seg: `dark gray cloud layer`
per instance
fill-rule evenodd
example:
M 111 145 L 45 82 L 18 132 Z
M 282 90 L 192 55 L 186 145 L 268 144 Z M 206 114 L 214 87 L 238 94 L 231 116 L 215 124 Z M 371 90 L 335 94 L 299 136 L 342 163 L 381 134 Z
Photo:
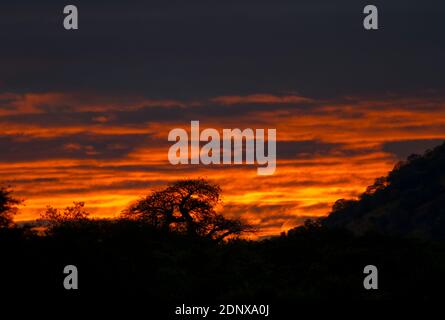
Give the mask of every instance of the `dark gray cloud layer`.
M 443 143 L 443 139 L 423 139 L 421 140 L 406 140 L 390 142 L 384 143 L 383 148 L 384 151 L 392 153 L 396 155 L 399 160 L 405 160 L 409 155 L 414 154 L 419 154 L 419 155 L 423 154 L 426 150 L 431 149 Z
M 9 115 L 1 117 L 2 122 L 49 127 L 97 125 L 100 118 L 106 119 L 106 124 L 116 126 L 143 126 L 151 123 L 174 122 L 188 124 L 190 120 L 201 120 L 204 127 L 207 119 L 232 119 L 233 125 L 240 118 L 239 128 L 250 127 L 242 124 L 249 116 L 258 123 L 255 113 L 278 109 L 307 114 L 317 111 L 318 102 L 282 105 L 266 104 L 221 105 L 207 100 L 222 95 L 242 95 L 261 93 L 284 95 L 294 93 L 313 98 L 335 97 L 337 102 L 345 95 L 385 95 L 389 93 L 444 96 L 445 46 L 443 19 L 445 4 L 430 0 L 414 0 L 372 1 L 380 10 L 381 29 L 375 32 L 365 31 L 362 26 L 363 8 L 369 2 L 358 0 L 314 0 L 160 1 L 74 1 L 80 12 L 80 31 L 65 31 L 62 26 L 64 1 L 18 1 L 4 0 L 0 12 L 0 93 L 59 92 L 80 92 L 109 97 L 108 102 L 134 96 L 156 99 L 179 99 L 208 102 L 198 106 L 177 107 L 153 106 L 101 112 L 78 111 L 79 101 L 67 101 L 63 104 L 38 106 L 42 113 Z M 145 143 L 154 144 L 154 139 L 128 135 L 103 137 L 82 134 L 74 136 L 28 141 L 13 136 L 0 137 L 4 161 L 56 158 L 96 158 L 105 159 L 122 157 Z M 278 153 L 280 159 L 304 158 L 341 149 L 341 145 L 322 143 L 318 141 L 279 142 Z M 383 149 L 403 158 L 412 149 L 424 149 L 425 142 L 387 143 Z M 6 97 L 0 99 L 0 111 L 14 110 L 13 99 Z
M 154 142 L 146 135 L 138 135 L 134 134 L 122 135 L 95 135 L 87 133 L 80 133 L 82 134 L 68 135 L 50 138 L 34 138 L 30 139 L 23 136 L 0 136 L 1 162 L 30 161 L 52 159 L 90 159 L 109 160 L 122 158 L 141 145 L 150 145 Z
M 24 92 L 35 91 L 87 91 L 142 94 L 153 98 L 200 97 L 258 92 L 271 92 L 278 93 L 297 90 L 306 95 L 315 97 L 362 93 L 403 92 L 430 90 L 442 91 L 445 83 L 444 72 L 445 40 L 443 36 L 443 18 L 445 4 L 431 0 L 416 0 L 373 1 L 380 9 L 381 30 L 367 33 L 362 27 L 363 9 L 369 1 L 345 0 L 317 0 L 293 1 L 289 0 L 185 1 L 75 1 L 80 11 L 80 31 L 68 32 L 62 28 L 62 10 L 65 3 L 60 1 L 18 1 L 4 0 L 0 12 L 0 35 L 2 42 L 0 53 L 0 82 L 2 91 Z

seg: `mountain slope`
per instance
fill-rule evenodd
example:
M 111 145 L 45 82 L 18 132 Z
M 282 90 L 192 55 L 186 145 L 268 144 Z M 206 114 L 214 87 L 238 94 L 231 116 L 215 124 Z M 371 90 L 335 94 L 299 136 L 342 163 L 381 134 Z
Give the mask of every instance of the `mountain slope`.
M 390 235 L 416 237 L 431 239 L 445 239 L 445 143 L 432 150 L 428 150 L 423 156 L 412 155 L 404 162 L 397 164 L 393 170 L 385 177 L 378 178 L 357 200 L 338 200 L 334 205 L 330 214 L 323 222 L 324 226 L 346 228 L 357 234 L 363 234 L 369 232 L 376 232 Z

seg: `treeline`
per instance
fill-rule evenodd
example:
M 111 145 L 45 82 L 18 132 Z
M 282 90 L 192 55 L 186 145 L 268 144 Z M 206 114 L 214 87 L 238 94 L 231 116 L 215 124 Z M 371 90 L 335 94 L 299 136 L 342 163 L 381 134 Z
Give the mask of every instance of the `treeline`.
M 134 221 L 167 234 L 173 233 L 187 235 L 191 237 L 210 239 L 219 242 L 229 238 L 233 239 L 248 233 L 256 232 L 256 228 L 243 220 L 236 218 L 228 218 L 217 212 L 216 207 L 221 203 L 221 188 L 217 185 L 203 179 L 179 180 L 161 190 L 157 190 L 129 205 L 113 223 L 126 223 L 126 221 Z M 73 205 L 62 210 L 49 206 L 42 213 L 37 221 L 44 228 L 44 234 L 49 235 L 68 226 L 84 227 L 95 222 L 85 208 L 85 202 L 73 202 Z M 9 228 L 14 226 L 13 218 L 21 201 L 13 197 L 11 189 L 0 188 L 0 228 Z
M 333 228 L 345 228 L 358 235 L 362 235 L 370 232 L 393 236 L 445 241 L 445 143 L 432 150 L 428 150 L 422 155 L 411 155 L 406 161 L 398 163 L 388 175 L 377 179 L 358 199 L 341 199 L 335 203 L 329 216 L 323 221 L 324 225 Z
M 220 242 L 204 237 L 197 237 L 182 233 L 168 233 L 140 221 L 128 220 L 88 220 L 78 223 L 61 224 L 43 237 L 24 228 L 9 228 L 0 230 L 0 249 L 1 255 L 0 274 L 3 290 L 23 297 L 46 296 L 68 297 L 78 295 L 95 299 L 99 297 L 143 298 L 149 301 L 247 301 L 304 300 L 344 300 L 434 299 L 442 296 L 445 266 L 445 246 L 440 243 L 428 243 L 419 241 L 370 235 L 358 237 L 346 231 L 332 230 L 310 223 L 282 236 L 261 241 L 250 241 L 239 239 Z M 376 265 L 379 270 L 379 290 L 365 290 L 363 286 L 363 270 L 366 265 Z M 65 275 L 63 271 L 66 265 L 75 265 L 79 271 L 79 290 L 68 291 L 62 286 Z

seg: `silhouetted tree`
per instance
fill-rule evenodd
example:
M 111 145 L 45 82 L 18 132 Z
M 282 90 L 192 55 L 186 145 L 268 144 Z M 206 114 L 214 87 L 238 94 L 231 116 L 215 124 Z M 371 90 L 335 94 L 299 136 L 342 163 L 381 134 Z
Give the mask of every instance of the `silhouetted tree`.
M 332 212 L 337 212 L 342 211 L 347 209 L 353 205 L 358 201 L 355 200 L 343 199 L 339 199 L 334 203 L 332 208 Z
M 62 211 L 56 208 L 47 205 L 46 212 L 42 213 L 39 220 L 47 224 L 49 228 L 53 228 L 61 225 L 68 222 L 80 222 L 88 220 L 89 213 L 86 211 L 84 202 L 73 202 L 73 206 L 68 206 Z
M 6 188 L 0 188 L 0 228 L 9 227 L 13 224 L 13 217 L 17 212 L 18 208 L 17 207 L 21 202 L 20 200 L 16 199 L 12 196 L 12 191 Z
M 255 231 L 253 227 L 238 219 L 229 219 L 220 214 L 215 211 L 215 207 L 220 203 L 221 199 L 220 195 L 221 191 L 220 187 L 203 179 L 192 179 L 190 180 L 182 180 L 175 183 L 160 191 L 153 192 L 146 197 L 141 199 L 134 204 L 129 206 L 122 214 L 124 218 L 139 220 L 165 231 L 174 231 L 184 233 L 193 236 L 198 236 L 210 238 L 220 241 L 229 236 L 239 235 L 245 232 Z
M 373 185 L 368 186 L 364 194 L 364 196 L 370 195 L 374 195 L 377 192 L 381 190 L 384 190 L 388 185 L 388 181 L 386 177 L 378 177 L 380 178 L 376 178 Z

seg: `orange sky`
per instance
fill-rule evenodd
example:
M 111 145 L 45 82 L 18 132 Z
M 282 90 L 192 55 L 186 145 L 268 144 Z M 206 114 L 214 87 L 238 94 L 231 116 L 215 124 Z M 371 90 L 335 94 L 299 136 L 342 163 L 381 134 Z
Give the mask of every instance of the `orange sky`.
M 42 94 L 5 94 L 0 97 L 8 107 L 0 108 L 0 133 L 8 155 L 0 159 L 0 181 L 12 186 L 17 196 L 26 200 L 16 220 L 28 220 L 36 218 L 46 205 L 64 207 L 75 201 L 85 201 L 88 208 L 95 216 L 108 217 L 116 216 L 128 203 L 169 182 L 184 178 L 204 177 L 219 183 L 223 188 L 224 213 L 229 216 L 240 216 L 261 227 L 260 235 L 276 234 L 300 224 L 306 217 L 326 215 L 336 199 L 355 197 L 378 177 L 386 174 L 400 158 L 400 150 L 418 152 L 439 143 L 445 136 L 445 106 L 440 99 L 390 96 L 377 98 L 347 97 L 334 101 L 313 99 L 295 94 L 277 95 L 262 93 L 243 96 L 226 96 L 194 101 L 152 100 L 134 97 L 130 98 L 114 99 L 87 94 L 46 93 Z M 201 130 L 205 128 L 252 128 L 277 129 L 278 149 L 276 173 L 271 176 L 258 176 L 256 167 L 237 166 L 172 166 L 166 158 L 170 144 L 167 140 L 168 131 L 177 127 L 189 128 L 191 120 L 200 120 Z M 75 109 L 53 118 L 50 110 L 61 105 L 75 106 Z M 128 113 L 142 111 L 149 116 L 143 121 L 127 121 Z M 209 113 L 197 119 L 195 112 L 209 109 Z M 169 112 L 184 114 L 184 118 L 168 117 Z M 167 115 L 160 119 L 150 117 L 163 111 Z M 414 150 L 410 150 L 413 141 L 421 141 Z M 224 110 L 224 117 L 218 114 L 218 110 Z M 84 117 L 74 122 L 73 116 Z

